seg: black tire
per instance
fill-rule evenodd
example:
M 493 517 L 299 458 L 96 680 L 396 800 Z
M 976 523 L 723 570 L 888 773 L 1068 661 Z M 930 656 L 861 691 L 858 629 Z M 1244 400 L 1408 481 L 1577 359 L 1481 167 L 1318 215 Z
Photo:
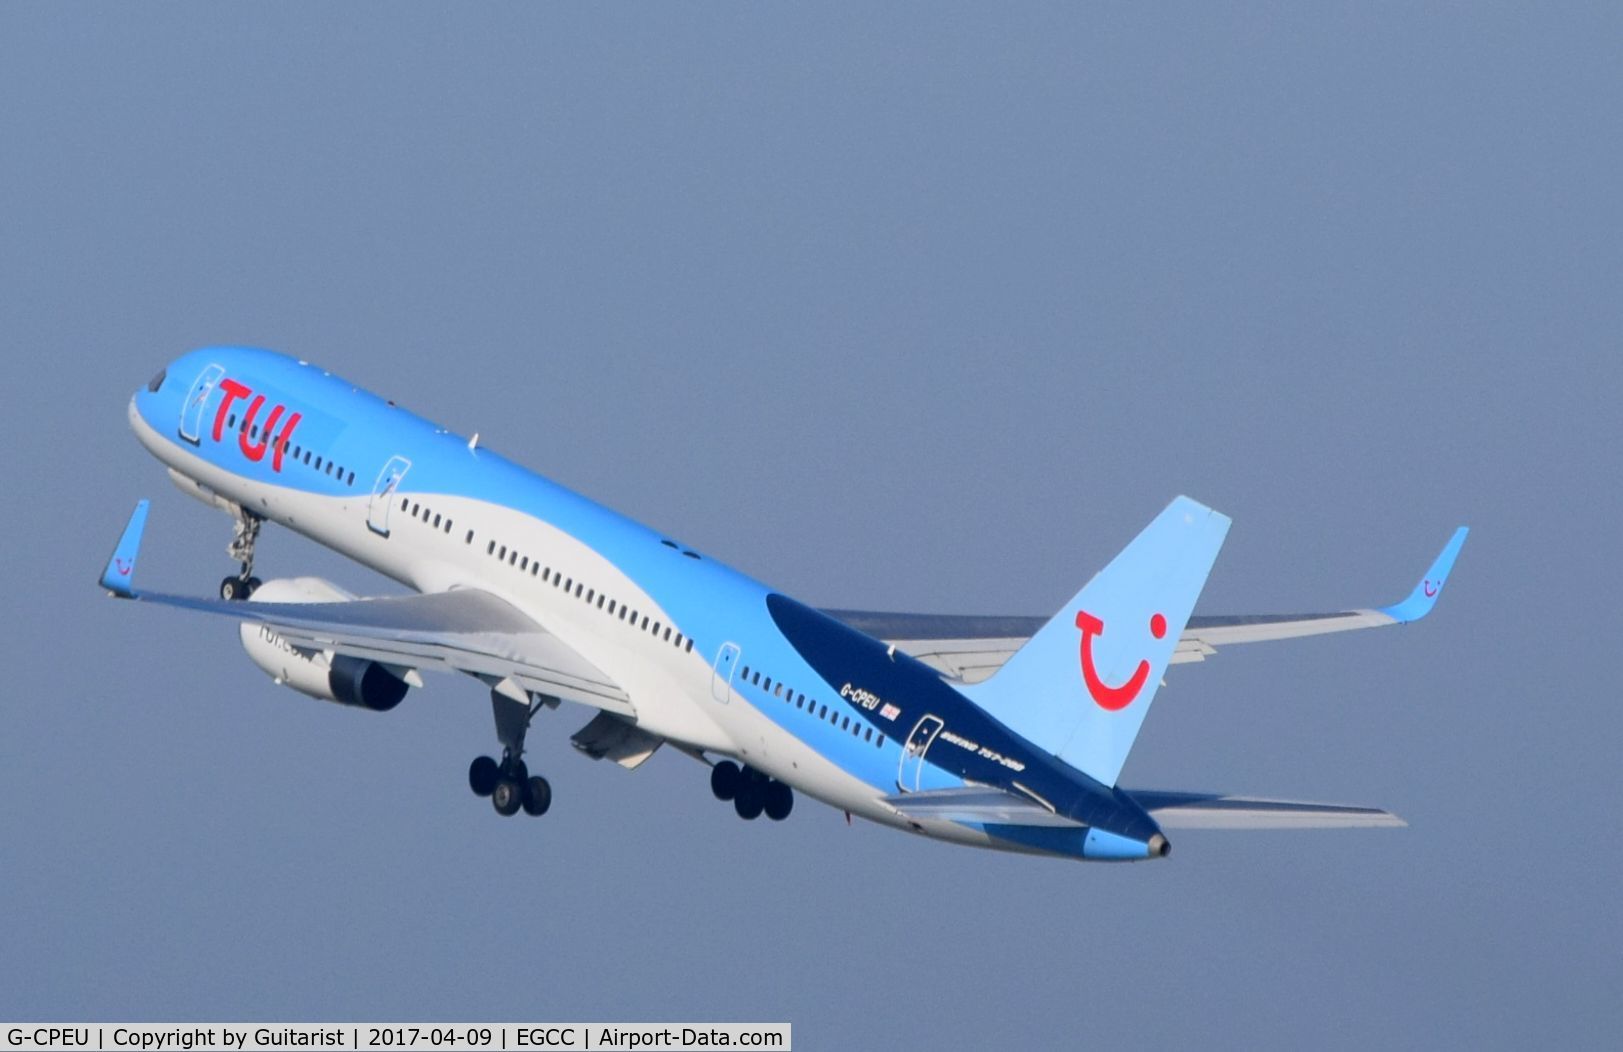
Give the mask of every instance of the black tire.
M 527 766 L 522 759 L 509 759 L 503 760 L 500 766 L 500 770 L 503 777 L 511 780 L 521 785 L 527 781 L 529 777 Z
M 522 806 L 527 815 L 538 817 L 545 814 L 550 807 L 552 793 L 549 782 L 543 777 L 536 776 L 528 779 L 524 784 L 524 788 Z
M 739 767 L 731 761 L 723 760 L 713 765 L 710 780 L 712 793 L 718 800 L 725 801 L 734 800 L 742 779 Z
M 475 794 L 481 797 L 490 797 L 500 779 L 500 769 L 496 761 L 488 756 L 479 756 L 471 763 L 468 773 L 469 786 Z
M 758 787 L 747 785 L 742 787 L 733 800 L 735 811 L 741 819 L 752 820 L 760 816 L 764 806 L 763 794 Z
M 243 599 L 250 598 L 259 589 L 263 582 L 258 577 L 249 577 L 244 584 Z
M 522 783 L 505 778 L 497 782 L 491 797 L 493 806 L 499 815 L 510 816 L 516 813 L 522 805 L 523 793 Z
M 782 821 L 791 813 L 794 801 L 793 791 L 788 785 L 775 781 L 767 786 L 764 795 L 764 812 L 772 821 Z
M 222 600 L 233 601 L 245 598 L 242 579 L 232 576 L 228 576 L 222 580 L 219 593 Z

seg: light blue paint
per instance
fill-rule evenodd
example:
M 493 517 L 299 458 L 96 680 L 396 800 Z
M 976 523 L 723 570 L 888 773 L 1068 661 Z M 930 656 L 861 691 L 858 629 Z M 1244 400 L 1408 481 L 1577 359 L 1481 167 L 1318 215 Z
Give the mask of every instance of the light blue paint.
M 1406 598 L 1395 605 L 1380 608 L 1380 612 L 1388 615 L 1400 622 L 1411 622 L 1422 618 L 1432 610 L 1438 599 L 1469 532 L 1468 527 L 1461 526 L 1454 533 L 1425 574 Z
M 142 498 L 135 506 L 115 548 L 105 567 L 100 579 L 102 587 L 121 597 L 131 597 L 134 571 L 151 501 Z
M 1143 722 L 1170 657 L 1227 534 L 1231 519 L 1187 497 L 1176 498 L 990 679 L 962 690 L 969 698 L 1007 726 L 1107 786 L 1114 784 Z M 1103 629 L 1084 632 L 1080 617 Z M 1088 665 L 1096 680 L 1087 682 Z

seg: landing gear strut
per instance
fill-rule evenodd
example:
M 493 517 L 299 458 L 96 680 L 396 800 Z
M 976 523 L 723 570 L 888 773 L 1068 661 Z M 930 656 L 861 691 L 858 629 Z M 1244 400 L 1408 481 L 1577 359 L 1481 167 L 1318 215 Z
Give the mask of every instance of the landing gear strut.
M 783 821 L 792 811 L 794 799 L 791 787 L 747 765 L 742 767 L 729 760 L 723 760 L 712 766 L 711 785 L 713 794 L 718 800 L 731 801 L 738 816 L 746 820 L 752 820 L 764 813 L 773 821 Z
M 262 517 L 243 507 L 237 506 L 233 537 L 228 548 L 229 555 L 240 563 L 241 569 L 238 575 L 225 577 L 220 584 L 220 598 L 230 601 L 248 599 L 261 584 L 260 579 L 252 575 L 255 545 L 263 521 Z
M 522 809 L 530 816 L 542 816 L 550 808 L 552 793 L 550 783 L 543 777 L 531 775 L 523 759 L 524 741 L 531 720 L 551 699 L 540 697 L 527 703 L 516 701 L 500 690 L 493 689 L 491 695 L 498 736 L 504 747 L 500 762 L 489 756 L 479 756 L 471 763 L 468 773 L 469 786 L 476 795 L 490 798 L 497 813 L 508 817 Z

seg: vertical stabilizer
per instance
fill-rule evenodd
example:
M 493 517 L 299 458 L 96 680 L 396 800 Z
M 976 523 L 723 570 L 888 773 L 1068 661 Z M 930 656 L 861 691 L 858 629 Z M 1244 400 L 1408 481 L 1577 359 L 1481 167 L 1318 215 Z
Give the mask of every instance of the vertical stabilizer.
M 960 689 L 998 721 L 1105 785 L 1114 785 L 1141 726 L 1168 663 L 1232 522 L 1229 518 L 1189 498 L 1180 495 L 989 680 Z

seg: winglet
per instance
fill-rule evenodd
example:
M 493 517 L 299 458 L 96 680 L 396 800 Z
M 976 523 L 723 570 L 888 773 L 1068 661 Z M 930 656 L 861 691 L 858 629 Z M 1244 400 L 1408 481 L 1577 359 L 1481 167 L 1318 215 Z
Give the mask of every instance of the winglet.
M 135 595 L 132 588 L 133 574 L 145 525 L 150 502 L 143 498 L 136 505 L 115 549 L 102 574 L 99 583 L 116 597 L 131 598 Z
M 1380 612 L 1400 623 L 1412 622 L 1425 616 L 1433 608 L 1468 534 L 1468 527 L 1461 526 L 1455 532 L 1424 576 L 1405 599 L 1396 605 L 1380 608 Z

